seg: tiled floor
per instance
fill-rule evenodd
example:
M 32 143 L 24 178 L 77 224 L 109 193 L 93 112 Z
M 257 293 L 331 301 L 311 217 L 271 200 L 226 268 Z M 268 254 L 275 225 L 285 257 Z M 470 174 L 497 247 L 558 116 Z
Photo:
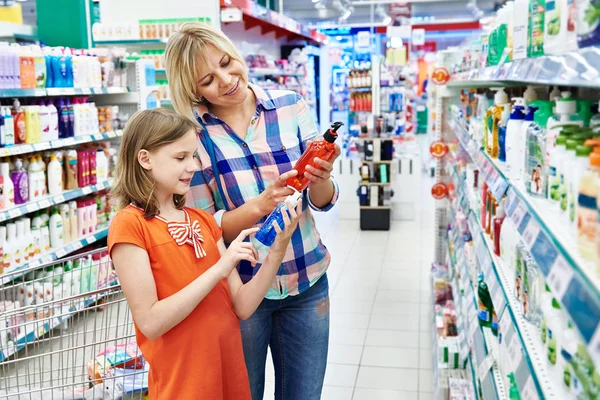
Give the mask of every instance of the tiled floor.
M 332 253 L 332 263 L 328 272 L 331 298 L 331 326 L 328 362 L 322 400 L 375 400 L 404 399 L 408 400 L 433 399 L 431 332 L 431 317 L 429 271 L 434 254 L 433 227 L 434 210 L 432 201 L 425 195 L 414 221 L 393 221 L 390 232 L 359 231 L 359 220 L 345 220 L 337 218 L 334 212 L 327 216 L 319 215 L 317 221 L 325 243 Z M 274 388 L 272 363 L 268 361 L 265 399 L 272 399 Z

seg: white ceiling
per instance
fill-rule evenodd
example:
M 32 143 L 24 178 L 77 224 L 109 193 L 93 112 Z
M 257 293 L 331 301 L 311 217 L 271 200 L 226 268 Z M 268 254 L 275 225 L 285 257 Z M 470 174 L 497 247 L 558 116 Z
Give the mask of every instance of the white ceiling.
M 377 11 L 377 6 L 359 4 L 363 1 L 374 3 L 378 1 L 382 3 L 393 3 L 389 0 L 321 0 L 316 4 L 309 0 L 282 0 L 284 14 L 301 22 L 310 24 L 327 23 L 337 24 L 343 12 L 336 8 L 336 2 L 344 4 L 352 4 L 354 10 L 350 16 L 344 23 L 353 24 L 371 24 L 371 9 L 373 6 L 373 23 L 381 23 L 384 19 Z M 480 10 L 487 14 L 493 11 L 497 5 L 501 4 L 504 0 L 414 0 L 411 5 L 413 17 L 433 17 L 437 20 L 441 19 L 476 20 L 471 10 L 467 7 L 467 3 L 475 3 Z M 382 4 L 383 10 L 387 12 L 389 4 Z M 279 2 L 280 0 L 270 0 Z

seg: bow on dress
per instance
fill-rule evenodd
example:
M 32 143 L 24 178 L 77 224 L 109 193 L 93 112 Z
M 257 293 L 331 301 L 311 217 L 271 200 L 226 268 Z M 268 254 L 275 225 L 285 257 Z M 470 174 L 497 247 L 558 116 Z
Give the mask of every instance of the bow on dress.
M 189 215 L 187 223 L 175 222 L 168 222 L 168 231 L 178 245 L 181 246 L 187 243 L 193 246 L 195 252 L 196 258 L 200 258 L 206 256 L 206 253 L 202 246 L 204 240 L 202 236 L 198 220 L 194 220 L 193 222 L 189 223 Z

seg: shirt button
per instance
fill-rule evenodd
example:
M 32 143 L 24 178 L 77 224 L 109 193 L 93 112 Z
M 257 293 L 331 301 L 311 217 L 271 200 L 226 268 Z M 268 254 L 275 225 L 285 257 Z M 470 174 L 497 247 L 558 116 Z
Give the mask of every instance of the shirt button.
M 253 117 L 251 120 L 251 124 L 254 125 L 255 124 L 257 119 L 255 118 L 257 117 Z
M 286 150 L 286 147 L 284 146 L 282 146 L 281 150 L 284 151 Z
M 248 144 L 244 142 L 243 145 L 244 148 L 247 148 L 248 146 Z
M 258 170 L 258 169 L 257 165 L 254 165 L 253 168 L 254 170 Z

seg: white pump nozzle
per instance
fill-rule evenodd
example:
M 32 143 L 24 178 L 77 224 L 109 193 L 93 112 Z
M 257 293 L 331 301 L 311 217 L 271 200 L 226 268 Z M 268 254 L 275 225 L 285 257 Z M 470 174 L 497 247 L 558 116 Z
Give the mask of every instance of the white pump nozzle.
M 549 99 L 550 101 L 554 102 L 561 98 L 561 93 L 558 87 L 554 87 L 552 91 L 550 92 Z
M 525 103 L 530 103 L 528 102 L 536 101 L 538 98 L 537 94 L 533 86 L 529 85 L 525 91 L 523 95 L 523 96 Z
M 524 98 L 518 97 L 513 97 L 512 100 L 513 103 L 514 101 L 514 106 L 520 106 L 525 107 L 525 102 Z
M 509 103 L 508 95 L 507 94 L 504 90 L 504 88 L 498 88 L 496 89 L 491 89 L 496 91 L 495 95 L 494 96 L 494 104 L 497 105 L 505 104 Z

